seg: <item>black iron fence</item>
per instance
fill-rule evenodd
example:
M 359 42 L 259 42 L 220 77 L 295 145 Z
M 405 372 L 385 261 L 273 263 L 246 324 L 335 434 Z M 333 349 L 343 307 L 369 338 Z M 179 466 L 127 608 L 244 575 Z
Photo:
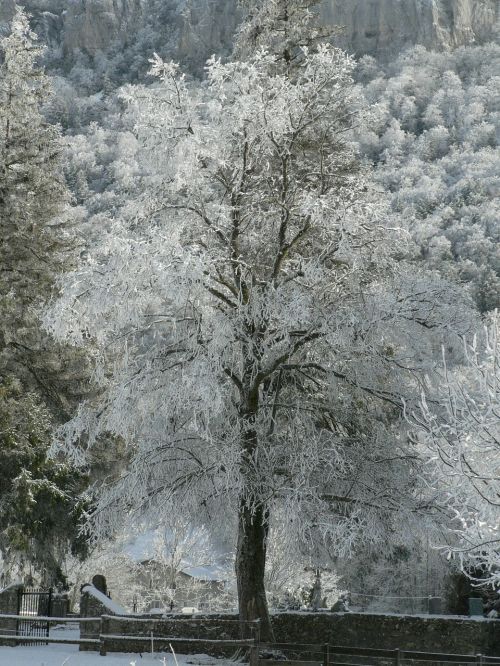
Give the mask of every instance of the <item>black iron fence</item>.
M 18 591 L 18 600 L 17 615 L 31 618 L 29 619 L 17 619 L 16 635 L 28 638 L 24 644 L 39 644 L 40 640 L 34 640 L 30 643 L 29 638 L 38 639 L 42 637 L 49 638 L 49 622 L 45 619 L 51 616 L 52 610 L 52 599 L 53 593 L 52 589 L 46 590 L 27 588 L 20 588 Z

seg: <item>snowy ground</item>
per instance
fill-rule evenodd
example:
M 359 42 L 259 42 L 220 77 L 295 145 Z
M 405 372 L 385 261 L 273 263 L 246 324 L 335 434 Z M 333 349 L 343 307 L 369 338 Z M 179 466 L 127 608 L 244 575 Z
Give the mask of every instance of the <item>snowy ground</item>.
M 78 646 L 55 645 L 43 646 L 36 646 L 0 647 L 0 666 L 176 666 L 172 653 L 167 654 L 141 655 L 137 654 L 111 653 L 104 657 L 95 652 L 78 652 Z M 194 665 L 199 666 L 235 666 L 235 662 L 210 657 L 206 655 L 177 655 L 178 666 Z
M 78 645 L 51 644 L 47 645 L 6 647 L 0 646 L 0 666 L 236 666 L 235 662 L 225 659 L 218 659 L 205 655 L 176 655 L 176 662 L 172 653 L 139 654 L 111 653 L 104 657 L 95 652 L 79 652 Z M 50 636 L 54 638 L 79 638 L 80 633 L 78 624 L 68 623 L 51 627 Z

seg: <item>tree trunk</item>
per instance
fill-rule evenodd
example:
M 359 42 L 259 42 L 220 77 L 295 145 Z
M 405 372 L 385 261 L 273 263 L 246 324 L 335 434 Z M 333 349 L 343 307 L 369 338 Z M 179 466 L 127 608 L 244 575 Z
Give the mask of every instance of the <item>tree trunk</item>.
M 237 551 L 235 565 L 237 581 L 239 608 L 239 617 L 242 624 L 242 636 L 247 637 L 252 636 L 247 622 L 260 619 L 260 636 L 263 641 L 273 641 L 273 634 L 269 616 L 264 581 L 268 528 L 268 518 L 266 508 L 260 507 L 253 512 L 242 502 L 239 511 L 239 517 Z

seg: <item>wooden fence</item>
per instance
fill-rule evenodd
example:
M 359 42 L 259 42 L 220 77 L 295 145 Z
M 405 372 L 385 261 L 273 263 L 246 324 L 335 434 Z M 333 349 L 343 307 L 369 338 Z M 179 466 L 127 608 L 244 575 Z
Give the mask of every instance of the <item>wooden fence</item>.
M 399 649 L 383 649 L 333 645 L 261 643 L 258 647 L 259 653 L 258 666 L 422 666 L 425 661 L 435 665 L 492 666 L 500 666 L 500 657 L 494 657 L 478 654 L 459 654 L 427 652 Z
M 250 666 L 423 666 L 424 662 L 437 666 L 500 666 L 500 658 L 479 654 L 457 654 L 415 651 L 400 649 L 383 649 L 323 644 L 260 643 L 258 629 L 252 639 L 232 639 L 194 638 L 178 636 L 167 636 L 155 635 L 152 630 L 149 635 L 122 635 L 101 633 L 98 638 L 81 638 L 77 637 L 59 638 L 54 637 L 18 636 L 7 633 L 0 633 L 0 646 L 3 640 L 24 643 L 33 641 L 42 643 L 77 644 L 81 646 L 93 646 L 102 655 L 106 655 L 109 642 L 123 646 L 123 652 L 127 652 L 127 646 L 140 644 L 144 652 L 154 652 L 169 651 L 172 646 L 179 646 L 211 645 L 217 648 L 243 650 L 247 653 Z M 99 618 L 63 617 L 59 618 L 36 616 L 10 615 L 0 614 L 0 620 L 15 620 L 29 622 L 45 621 L 53 625 L 63 623 L 86 623 L 99 621 Z

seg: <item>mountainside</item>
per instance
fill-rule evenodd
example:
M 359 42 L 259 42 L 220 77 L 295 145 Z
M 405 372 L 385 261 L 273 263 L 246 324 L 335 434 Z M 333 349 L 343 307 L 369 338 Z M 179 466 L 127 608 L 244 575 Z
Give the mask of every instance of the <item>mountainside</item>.
M 476 41 L 480 42 L 491 38 L 495 24 L 500 17 L 500 3 L 495 0 L 324 0 L 322 10 L 324 22 L 345 26 L 345 30 L 340 42 L 345 48 L 358 54 L 389 55 L 411 45 L 420 44 L 436 50 L 447 49 Z
M 81 50 L 91 55 L 108 50 L 112 44 L 128 46 L 155 33 L 155 37 L 169 42 L 172 53 L 182 59 L 201 62 L 213 52 L 220 53 L 229 47 L 238 19 L 237 0 L 27 0 L 23 3 L 33 15 L 33 25 L 43 40 L 51 46 L 62 45 L 65 53 Z M 406 47 L 417 43 L 436 50 L 446 49 L 473 42 L 481 42 L 491 38 L 500 15 L 500 2 L 496 0 L 323 0 L 321 7 L 322 18 L 326 24 L 343 26 L 343 32 L 336 38 L 339 45 L 358 55 L 390 56 Z M 3 0 L 0 10 L 0 21 L 5 22 L 10 17 L 13 0 Z

